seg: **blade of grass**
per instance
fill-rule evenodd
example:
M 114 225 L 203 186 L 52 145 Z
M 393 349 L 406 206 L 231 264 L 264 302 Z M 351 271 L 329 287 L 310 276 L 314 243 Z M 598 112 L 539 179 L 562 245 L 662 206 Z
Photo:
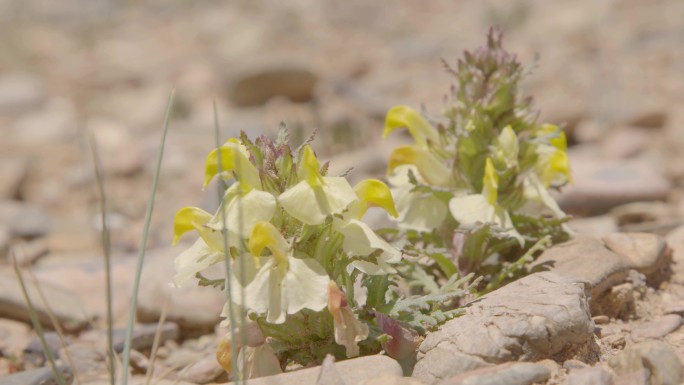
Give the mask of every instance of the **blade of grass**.
M 222 235 L 224 254 L 226 283 L 225 287 L 228 307 L 231 343 L 231 363 L 233 378 L 237 384 L 241 375 L 238 373 L 237 356 L 237 349 L 235 335 L 236 324 L 232 296 L 231 273 L 231 265 L 227 233 L 227 226 L 225 210 L 221 210 L 222 230 Z M 220 133 L 216 100 L 213 101 L 214 118 L 214 126 L 215 142 L 217 149 L 217 155 L 218 175 L 222 174 Z M 218 178 L 217 189 L 219 202 L 223 201 L 224 190 L 222 180 Z M 238 199 L 238 204 L 240 208 L 240 199 Z M 239 162 L 239 157 L 235 159 Z M 239 217 L 239 222 L 243 219 Z M 240 193 L 238 196 L 241 197 Z
M 41 301 L 45 307 L 49 318 L 57 334 L 60 341 L 60 344 L 65 354 L 67 362 L 72 369 L 77 385 L 81 385 L 80 376 L 73 362 L 73 360 L 69 351 L 64 337 L 64 333 L 60 323 L 56 318 L 49 303 L 46 299 L 37 278 L 30 267 L 27 270 L 34 286 Z
M 143 264 L 148 236 L 159 177 L 168 127 L 175 94 L 175 88 L 169 95 L 164 121 L 162 136 L 153 177 L 151 190 L 146 211 L 139 253 L 137 261 L 133 288 L 129 310 L 129 316 L 127 326 L 125 342 L 123 354 L 122 385 L 127 385 L 128 381 L 128 373 L 134 321 Z
M 101 222 L 101 238 L 104 262 L 105 276 L 105 298 L 107 306 L 106 311 L 107 339 L 107 354 L 109 361 L 109 369 L 110 385 L 115 385 L 116 379 L 116 371 L 114 358 L 113 337 L 112 295 L 111 268 L 111 245 L 110 238 L 111 234 L 108 225 L 106 207 L 106 197 L 104 185 L 104 177 L 101 160 L 99 155 L 98 146 L 92 130 L 87 130 L 88 141 L 91 151 L 93 163 L 93 170 L 99 195 Z
M 29 295 L 17 262 L 15 254 L 13 249 L 10 249 L 11 258 L 14 271 L 18 281 L 28 309 L 30 319 L 37 334 L 51 369 L 58 385 L 67 385 L 65 380 L 60 370 L 57 368 L 53 354 L 45 339 L 43 330 L 32 302 Z
M 149 385 L 152 377 L 153 369 L 157 356 L 157 352 L 161 338 L 162 328 L 166 318 L 170 301 L 170 297 L 166 297 L 158 323 L 157 329 L 156 329 L 152 347 L 149 365 L 146 371 L 145 381 L 145 385 Z

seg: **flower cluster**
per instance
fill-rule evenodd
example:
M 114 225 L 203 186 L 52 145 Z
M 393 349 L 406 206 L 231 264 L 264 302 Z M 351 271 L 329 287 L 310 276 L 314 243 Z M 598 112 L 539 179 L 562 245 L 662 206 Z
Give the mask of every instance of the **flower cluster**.
M 455 70 L 448 69 L 459 81 L 443 114 L 443 119 L 432 122 L 415 110 L 406 106 L 393 107 L 387 114 L 383 137 L 400 128 L 407 128 L 415 143 L 393 149 L 388 162 L 388 176 L 397 205 L 399 226 L 424 249 L 429 242 L 445 250 L 440 254 L 450 254 L 462 274 L 474 271 L 484 276 L 484 283 L 495 281 L 505 262 L 514 262 L 536 243 L 562 240 L 568 233 L 563 223 L 567 218 L 549 193 L 549 189 L 558 188 L 571 181 L 565 134 L 558 126 L 537 123 L 537 114 L 531 110 L 531 100 L 520 97 L 518 87 L 523 71 L 515 57 L 502 49 L 500 33 L 490 31 L 487 46 L 473 53 L 467 52 Z M 482 270 L 486 261 L 490 262 L 490 271 Z
M 368 337 L 370 328 L 355 315 L 358 307 L 353 295 L 355 281 L 364 276 L 384 275 L 397 272 L 393 266 L 402 260 L 401 252 L 376 234 L 362 219 L 367 210 L 373 206 L 382 208 L 393 216 L 398 216 L 390 190 L 383 182 L 375 179 L 364 180 L 352 187 L 344 176 L 327 176 L 327 164 L 321 166 L 309 144 L 302 145 L 293 155 L 287 142 L 287 134 L 284 128 L 276 142 L 262 136 L 253 143 L 243 134 L 240 139 L 233 138 L 207 155 L 204 188 L 217 176 L 221 183 L 231 182 L 215 215 L 195 207 L 182 208 L 176 215 L 174 225 L 174 244 L 183 234 L 195 230 L 199 236 L 195 243 L 176 258 L 175 285 L 183 285 L 189 278 L 198 277 L 203 284 L 213 284 L 202 275 L 202 271 L 217 263 L 228 261 L 231 273 L 230 279 L 213 282 L 216 286 L 231 290 L 233 307 L 244 312 L 263 336 L 240 348 L 243 375 L 261 375 L 276 371 L 271 363 L 292 360 L 302 363 L 321 359 L 328 353 L 349 357 L 360 354 L 359 343 Z

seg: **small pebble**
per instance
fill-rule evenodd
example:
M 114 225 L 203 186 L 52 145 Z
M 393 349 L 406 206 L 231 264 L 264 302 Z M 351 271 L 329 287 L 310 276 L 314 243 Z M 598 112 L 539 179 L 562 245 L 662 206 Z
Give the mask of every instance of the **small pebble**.
M 632 337 L 635 341 L 639 341 L 647 339 L 663 337 L 675 330 L 682 324 L 682 316 L 675 314 L 669 314 L 654 319 L 641 325 L 632 331 Z

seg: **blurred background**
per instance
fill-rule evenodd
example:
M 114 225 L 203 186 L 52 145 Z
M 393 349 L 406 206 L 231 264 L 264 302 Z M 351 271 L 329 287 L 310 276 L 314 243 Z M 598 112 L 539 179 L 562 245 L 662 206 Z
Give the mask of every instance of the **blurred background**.
M 212 103 L 216 99 L 223 140 L 245 130 L 250 137 L 275 134 L 281 120 L 289 126 L 296 144 L 318 129 L 314 148 L 320 157 L 331 161 L 334 174 L 355 165 L 351 179 L 383 175 L 387 153 L 400 134 L 385 143 L 380 139 L 385 111 L 393 105 L 425 106 L 427 113 L 437 117 L 453 80 L 443 69 L 441 58 L 454 65 L 464 50 L 483 45 L 489 26 L 498 25 L 505 31 L 504 47 L 517 54 L 529 71 L 523 91 L 534 96 L 543 122 L 565 125 L 572 145 L 570 152 L 575 181 L 559 198 L 565 209 L 581 218 L 574 222 L 576 230 L 597 233 L 634 229 L 664 233 L 681 223 L 684 173 L 684 4 L 681 0 L 477 1 L 429 0 L 420 1 L 310 0 L 272 1 L 158 0 L 0 0 L 0 175 L 0 273 L 10 271 L 6 258 L 10 245 L 18 245 L 18 257 L 23 266 L 33 266 L 40 281 L 79 293 L 79 312 L 103 315 L 99 203 L 86 131 L 91 130 L 97 138 L 104 168 L 115 268 L 115 306 L 118 322 L 125 319 L 134 256 L 138 249 L 168 94 L 177 89 L 148 247 L 158 250 L 150 255 L 139 312 L 140 319 L 156 320 L 162 298 L 168 298 L 173 257 L 183 248 L 169 249 L 174 212 L 188 204 L 214 210 L 217 200 L 214 188 L 201 192 L 204 158 L 214 146 Z M 214 327 L 223 299 L 203 290 L 200 300 L 191 287 L 185 294 L 173 294 L 182 331 Z M 205 309 L 199 315 L 188 309 Z

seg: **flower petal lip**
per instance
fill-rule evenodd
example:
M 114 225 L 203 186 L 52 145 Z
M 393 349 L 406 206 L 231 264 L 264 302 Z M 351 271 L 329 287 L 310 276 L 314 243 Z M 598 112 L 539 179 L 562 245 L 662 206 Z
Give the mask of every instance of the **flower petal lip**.
M 248 246 L 251 254 L 256 257 L 260 256 L 265 247 L 269 249 L 276 259 L 278 263 L 287 262 L 287 256 L 290 246 L 275 226 L 269 222 L 263 221 L 258 221 L 253 227 L 249 239 Z
M 181 236 L 187 232 L 198 229 L 211 220 L 212 215 L 202 209 L 195 207 L 184 207 L 177 212 L 174 219 L 174 237 L 172 243 L 175 246 L 178 242 Z
M 340 214 L 353 202 L 358 200 L 353 189 L 345 178 L 341 177 L 323 177 L 325 184 L 313 187 L 305 180 L 301 181 L 284 192 L 278 197 L 278 201 L 283 208 L 289 215 L 302 222 L 309 225 L 317 225 L 322 224 L 329 215 L 336 214 Z
M 203 184 L 203 189 L 207 187 L 209 183 L 219 172 L 219 157 L 221 162 L 220 167 L 220 172 L 233 172 L 237 175 L 237 179 L 241 182 L 246 189 L 257 188 L 261 188 L 261 183 L 258 170 L 249 160 L 241 146 L 233 141 L 229 141 L 220 147 L 214 150 L 207 156 L 205 164 L 205 176 Z
M 400 165 L 411 164 L 415 165 L 423 178 L 429 183 L 434 185 L 443 187 L 451 185 L 452 180 L 451 175 L 451 170 L 446 166 L 426 149 L 415 145 L 408 145 L 406 146 L 400 146 L 394 149 L 390 156 L 387 174 L 391 174 L 394 169 Z
M 391 132 L 398 128 L 407 128 L 417 145 L 423 147 L 427 147 L 427 141 L 438 143 L 440 139 L 438 131 L 427 122 L 420 113 L 408 106 L 397 106 L 390 109 L 386 115 L 385 126 L 383 133 L 383 138 L 387 137 Z
M 396 218 L 398 215 L 391 192 L 388 186 L 378 179 L 366 179 L 354 186 L 354 191 L 361 202 L 365 203 L 366 208 L 372 206 L 380 207 L 384 209 L 392 216 Z M 363 216 L 365 210 L 358 215 Z
M 324 179 L 319 170 L 320 166 L 318 161 L 313 151 L 309 145 L 305 145 L 302 149 L 302 153 L 300 161 L 299 161 L 297 173 L 300 181 L 305 180 L 311 187 L 320 186 L 325 184 Z

